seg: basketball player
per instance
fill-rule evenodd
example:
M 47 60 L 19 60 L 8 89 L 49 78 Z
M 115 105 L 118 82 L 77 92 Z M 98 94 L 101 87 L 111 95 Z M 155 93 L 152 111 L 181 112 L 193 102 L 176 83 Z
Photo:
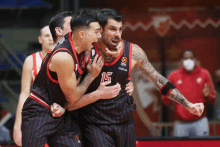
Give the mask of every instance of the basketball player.
M 72 123 L 67 111 L 62 117 L 54 118 L 50 115 L 49 105 L 55 102 L 62 106 L 68 101 L 70 104 L 74 103 L 83 95 L 90 84 L 99 73 L 103 65 L 103 58 L 96 56 L 92 63 L 90 61 L 87 66 L 88 73 L 82 82 L 79 85 L 78 82 L 85 66 L 84 58 L 85 52 L 93 47 L 93 43 L 98 41 L 101 36 L 100 33 L 100 27 L 96 15 L 88 13 L 83 13 L 71 20 L 71 27 L 72 31 L 64 36 L 50 54 L 45 57 L 42 63 L 41 69 L 31 87 L 31 94 L 25 102 L 22 111 L 22 147 L 28 147 L 43 146 L 47 142 L 49 146 L 81 146 L 78 136 L 77 128 L 78 128 L 76 123 Z M 107 87 L 107 92 L 103 92 L 103 85 L 109 84 L 111 82 L 104 82 L 100 88 L 94 92 L 82 97 L 110 98 L 115 96 L 119 93 L 120 85 L 116 84 L 115 86 Z
M 51 18 L 50 22 L 49 23 L 50 30 L 53 38 L 54 44 L 56 45 L 61 38 L 69 32 L 71 31 L 70 25 L 70 21 L 71 21 L 73 15 L 72 12 L 68 11 L 67 11 L 60 13 Z
M 42 60 L 46 55 L 47 53 L 53 49 L 53 39 L 49 29 L 49 26 L 45 26 L 40 30 L 40 34 L 38 38 L 39 43 L 42 45 L 42 51 L 37 52 L 31 55 L 26 58 L 23 67 L 22 77 L 21 84 L 21 92 L 19 98 L 16 114 L 16 118 L 14 126 L 13 134 L 13 138 L 15 142 L 18 146 L 21 146 L 21 135 L 22 137 L 21 128 L 21 122 L 22 124 L 21 117 L 21 111 L 24 103 L 28 96 L 29 96 L 30 92 L 31 83 L 32 83 L 37 75 L 38 71 L 39 72 L 42 61 Z
M 83 119 L 81 126 L 84 142 L 86 147 L 96 147 L 100 146 L 111 147 L 135 147 L 136 143 L 135 130 L 133 117 L 133 113 L 135 110 L 135 105 L 133 102 L 133 98 L 126 93 L 125 88 L 126 83 L 128 83 L 130 79 L 130 72 L 132 68 L 137 67 L 142 73 L 142 75 L 153 83 L 163 95 L 167 95 L 171 99 L 181 104 L 192 113 L 199 116 L 203 113 L 204 107 L 203 103 L 198 103 L 194 104 L 190 102 L 176 89 L 174 85 L 156 71 L 148 60 L 144 51 L 137 45 L 121 39 L 124 18 L 121 14 L 112 9 L 103 9 L 99 16 L 99 22 L 101 26 L 102 38 L 98 42 L 94 44 L 94 48 L 91 50 L 90 59 L 93 60 L 96 55 L 104 56 L 104 65 L 100 73 L 88 88 L 87 92 L 90 93 L 98 88 L 99 83 L 110 80 L 113 85 L 118 82 L 121 84 L 121 91 L 115 98 L 106 100 L 102 99 L 90 104 L 89 100 L 81 98 L 76 103 L 67 105 L 68 110 L 73 110 L 84 106 L 81 116 Z M 123 47 L 119 56 L 115 57 L 109 56 L 106 50 L 106 47 L 113 51 L 121 40 L 123 43 Z

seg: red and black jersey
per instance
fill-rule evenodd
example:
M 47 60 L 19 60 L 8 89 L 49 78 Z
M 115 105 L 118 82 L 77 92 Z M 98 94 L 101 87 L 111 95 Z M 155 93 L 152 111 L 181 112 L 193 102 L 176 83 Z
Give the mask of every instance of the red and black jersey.
M 125 122 L 131 119 L 134 111 L 135 109 L 135 105 L 133 102 L 133 97 L 128 95 L 125 89 L 126 85 L 130 80 L 131 61 L 132 49 L 132 43 L 130 43 L 124 40 L 121 41 L 124 43 L 124 47 L 120 54 L 113 62 L 109 63 L 104 63 L 104 65 L 99 75 L 91 84 L 88 89 L 86 93 L 89 93 L 94 91 L 99 87 L 100 83 L 106 81 L 111 80 L 111 84 L 109 85 L 114 85 L 117 83 L 121 84 L 121 90 L 118 96 L 112 99 L 104 100 L 100 100 L 85 107 L 82 110 L 85 121 L 87 121 L 91 123 L 104 124 L 115 124 Z M 93 60 L 96 54 L 100 54 L 96 44 L 94 44 L 94 48 L 91 51 L 89 57 L 92 61 Z
M 82 75 L 85 64 L 84 60 L 85 52 L 80 53 L 82 54 L 78 54 L 75 50 L 73 42 L 71 36 L 71 32 L 67 34 L 59 41 L 59 42 L 52 52 L 48 53 L 46 57 L 43 60 L 41 67 L 41 69 L 31 87 L 31 92 L 36 94 L 37 95 L 49 105 L 53 104 L 55 102 L 62 106 L 65 104 L 66 100 L 64 94 L 61 89 L 58 81 L 56 73 L 49 70 L 49 64 L 54 54 L 58 53 L 59 52 L 65 52 L 69 53 L 72 57 L 74 61 L 75 65 L 75 69 L 72 70 L 74 70 L 76 75 L 76 79 L 77 79 Z

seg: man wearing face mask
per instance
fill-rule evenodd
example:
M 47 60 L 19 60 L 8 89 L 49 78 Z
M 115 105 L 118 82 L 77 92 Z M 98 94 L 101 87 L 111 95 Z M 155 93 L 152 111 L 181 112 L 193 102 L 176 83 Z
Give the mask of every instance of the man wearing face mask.
M 206 106 L 208 104 L 212 104 L 215 102 L 216 96 L 213 83 L 210 74 L 207 70 L 196 65 L 196 60 L 194 52 L 191 50 L 185 50 L 182 55 L 182 61 L 183 67 L 171 73 L 168 78 L 185 97 L 190 101 L 194 103 L 202 103 Z M 175 115 L 174 132 L 174 136 L 178 137 L 195 136 L 208 136 L 209 134 L 209 126 L 207 116 L 206 118 L 207 113 L 207 109 L 204 110 L 204 112 L 201 117 L 199 117 L 188 112 L 184 107 L 177 103 L 175 103 Z M 163 96 L 162 98 L 164 105 L 168 105 L 172 103 L 172 100 L 168 99 L 167 97 Z

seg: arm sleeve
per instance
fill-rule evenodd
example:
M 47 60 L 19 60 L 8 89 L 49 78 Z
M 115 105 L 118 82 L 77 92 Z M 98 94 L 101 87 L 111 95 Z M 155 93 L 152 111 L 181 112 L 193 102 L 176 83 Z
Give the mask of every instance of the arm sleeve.
M 171 104 L 172 102 L 173 101 L 166 96 L 162 96 L 162 100 L 163 104 L 167 106 Z M 173 83 L 172 80 L 172 76 L 173 78 L 172 74 L 170 74 L 167 79 L 172 83 Z
M 207 103 L 212 104 L 214 103 L 216 98 L 216 94 L 213 82 L 209 72 L 207 70 L 207 74 L 206 77 L 207 77 L 206 81 L 209 86 L 210 86 L 211 92 L 209 96 L 208 95 Z

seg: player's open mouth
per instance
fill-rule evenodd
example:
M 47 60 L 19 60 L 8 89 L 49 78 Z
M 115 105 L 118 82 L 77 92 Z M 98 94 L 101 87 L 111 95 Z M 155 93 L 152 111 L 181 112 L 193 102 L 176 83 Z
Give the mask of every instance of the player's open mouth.
M 115 39 L 116 40 L 112 40 L 111 43 L 115 46 L 117 46 L 119 42 L 118 38 L 117 40 Z

